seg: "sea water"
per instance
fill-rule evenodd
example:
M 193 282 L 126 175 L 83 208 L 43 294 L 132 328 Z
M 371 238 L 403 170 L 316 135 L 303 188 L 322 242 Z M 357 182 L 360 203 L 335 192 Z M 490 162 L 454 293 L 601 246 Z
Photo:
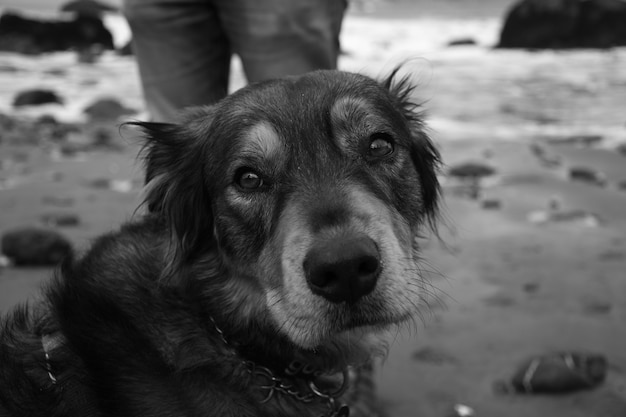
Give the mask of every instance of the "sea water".
M 523 140 L 539 136 L 596 135 L 603 137 L 602 145 L 610 147 L 626 141 L 626 47 L 602 50 L 544 51 L 537 52 L 493 49 L 498 41 L 501 19 L 493 17 L 459 19 L 436 17 L 386 19 L 348 14 L 345 20 L 341 37 L 342 54 L 339 63 L 340 69 L 381 77 L 400 63 L 417 85 L 416 100 L 422 102 L 429 117 L 429 123 L 442 138 Z M 27 115 L 51 114 L 63 120 L 82 120 L 82 109 L 98 98 L 112 97 L 141 112 L 144 107 L 136 63 L 133 57 L 122 57 L 111 51 L 105 53 L 95 64 L 79 63 L 75 54 L 70 52 L 46 54 L 34 57 L 0 52 L 0 112 Z M 64 104 L 32 108 L 14 109 L 11 104 L 16 93 L 29 88 L 45 88 L 54 90 L 65 99 Z M 104 19 L 118 47 L 125 45 L 131 36 L 127 23 L 120 14 L 107 14 Z M 45 15 L 54 15 L 60 2 L 44 0 L 10 0 L 21 8 Z M 235 56 L 232 67 L 230 91 L 235 90 L 246 84 L 240 63 Z M 471 39 L 475 44 L 463 46 L 449 46 L 449 41 Z

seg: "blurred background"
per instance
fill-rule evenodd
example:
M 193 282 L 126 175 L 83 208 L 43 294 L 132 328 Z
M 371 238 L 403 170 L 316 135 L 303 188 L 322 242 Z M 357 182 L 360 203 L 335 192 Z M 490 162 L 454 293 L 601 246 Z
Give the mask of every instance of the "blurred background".
M 393 334 L 390 353 L 376 376 L 381 401 L 389 416 L 626 417 L 626 42 L 626 2 L 616 0 L 352 0 L 343 23 L 339 69 L 382 77 L 399 63 L 416 84 L 415 99 L 423 105 L 430 134 L 443 154 L 442 182 L 445 196 L 439 234 L 424 240 L 424 273 L 430 289 L 419 321 Z M 52 261 L 70 247 L 83 250 L 93 238 L 131 218 L 140 199 L 143 172 L 136 158 L 138 142 L 118 125 L 125 120 L 147 118 L 128 24 L 119 12 L 120 2 L 111 0 L 86 11 L 59 0 L 3 0 L 0 21 L 0 231 L 3 255 L 0 259 L 0 313 L 36 296 L 38 287 L 50 276 L 53 266 L 16 265 L 13 232 L 22 232 L 43 259 Z M 75 23 L 69 36 L 57 30 L 38 37 L 38 21 Z M 239 59 L 234 56 L 228 90 L 234 91 L 246 83 Z

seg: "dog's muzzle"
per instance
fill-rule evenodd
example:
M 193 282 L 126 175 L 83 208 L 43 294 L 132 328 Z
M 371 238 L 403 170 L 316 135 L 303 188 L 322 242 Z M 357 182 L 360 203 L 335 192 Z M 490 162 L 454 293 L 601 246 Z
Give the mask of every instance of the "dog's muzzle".
M 317 239 L 306 255 L 303 264 L 307 282 L 309 287 L 314 294 L 319 295 L 334 303 L 346 302 L 354 303 L 364 296 L 372 292 L 375 287 L 382 268 L 380 253 L 374 241 L 364 234 L 352 234 L 347 236 L 322 239 Z

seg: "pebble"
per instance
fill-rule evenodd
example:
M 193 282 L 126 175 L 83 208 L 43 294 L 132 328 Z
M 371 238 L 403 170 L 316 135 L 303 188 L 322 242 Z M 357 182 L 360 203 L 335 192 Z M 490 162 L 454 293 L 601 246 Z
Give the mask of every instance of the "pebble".
M 93 120 L 99 120 L 103 121 L 108 120 L 116 120 L 123 116 L 134 114 L 138 111 L 126 107 L 114 98 L 102 98 L 97 100 L 82 111 L 86 114 Z
M 80 223 L 80 218 L 77 214 L 71 213 L 48 213 L 41 216 L 41 220 L 46 226 L 53 227 L 67 227 L 78 226 Z
M 481 204 L 483 209 L 488 210 L 498 210 L 501 208 L 502 204 L 500 200 L 496 199 L 484 199 L 486 200 L 482 200 Z
M 13 104 L 14 107 L 29 106 L 39 105 L 52 103 L 61 104 L 64 102 L 55 92 L 51 90 L 41 89 L 33 89 L 31 90 L 27 90 L 17 93 L 14 99 Z
M 55 265 L 72 252 L 72 246 L 68 239 L 56 231 L 35 227 L 24 227 L 9 231 L 3 234 L 1 241 L 2 250 L 2 254 L 11 260 L 12 263 L 19 266 L 36 266 Z
M 584 167 L 571 167 L 569 169 L 568 176 L 570 180 L 584 182 L 586 183 L 603 187 L 607 184 L 607 180 L 606 175 L 596 170 Z
M 494 175 L 496 171 L 493 167 L 479 162 L 467 162 L 452 166 L 448 172 L 448 175 L 453 177 L 470 178 L 475 179 L 488 176 Z

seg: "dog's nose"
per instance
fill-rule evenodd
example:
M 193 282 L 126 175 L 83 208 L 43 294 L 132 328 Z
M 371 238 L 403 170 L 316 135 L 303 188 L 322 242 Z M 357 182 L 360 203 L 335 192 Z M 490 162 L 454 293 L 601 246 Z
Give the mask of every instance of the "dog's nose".
M 366 236 L 360 235 L 355 237 L 338 238 L 316 242 L 306 255 L 303 264 L 307 282 L 313 293 L 321 296 L 334 303 L 345 302 L 353 303 L 373 290 L 376 284 L 381 268 L 380 254 L 374 241 Z

